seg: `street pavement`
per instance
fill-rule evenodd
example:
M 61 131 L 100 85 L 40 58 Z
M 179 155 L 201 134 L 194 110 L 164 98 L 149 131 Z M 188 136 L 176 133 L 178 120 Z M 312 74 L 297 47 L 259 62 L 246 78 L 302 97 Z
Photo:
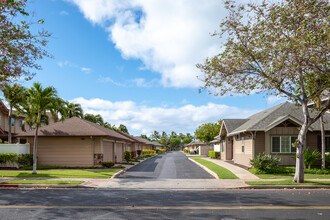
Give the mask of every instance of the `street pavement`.
M 213 179 L 215 178 L 199 166 L 189 160 L 182 152 L 177 152 L 173 151 L 167 153 L 155 156 L 144 161 L 126 171 L 123 175 L 120 175 L 116 178 L 135 179 L 196 179 Z
M 329 202 L 330 194 L 330 190 L 218 190 L 214 191 L 206 190 L 126 190 L 64 189 L 0 189 L 0 219 L 16 220 L 25 219 L 142 219 L 329 219 L 330 213 L 330 207 Z

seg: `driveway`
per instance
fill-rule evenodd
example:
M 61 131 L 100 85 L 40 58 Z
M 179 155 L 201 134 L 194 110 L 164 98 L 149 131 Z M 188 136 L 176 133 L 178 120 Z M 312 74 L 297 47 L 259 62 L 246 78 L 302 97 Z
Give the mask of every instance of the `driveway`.
M 192 162 L 181 152 L 169 152 L 164 154 L 155 156 L 144 161 L 137 165 L 133 167 L 123 174 L 118 176 L 117 178 L 124 179 L 178 179 L 214 179 L 214 177 L 204 170 L 199 166 Z

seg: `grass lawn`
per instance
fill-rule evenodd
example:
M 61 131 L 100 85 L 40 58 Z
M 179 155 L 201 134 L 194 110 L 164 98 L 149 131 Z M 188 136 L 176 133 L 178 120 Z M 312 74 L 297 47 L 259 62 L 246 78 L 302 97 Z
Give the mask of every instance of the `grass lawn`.
M 200 157 L 192 157 L 190 158 L 197 162 L 201 164 L 206 167 L 212 171 L 217 174 L 220 179 L 240 179 L 230 171 L 229 170 L 214 163 L 203 159 Z
M 262 179 L 289 179 L 293 177 L 294 175 L 294 173 L 284 173 L 266 174 L 258 174 L 257 175 L 255 167 L 248 170 L 257 176 Z M 305 173 L 305 179 L 330 179 L 330 175 L 328 174 L 317 174 Z
M 305 180 L 305 182 L 303 183 L 296 183 L 292 181 L 292 178 L 289 179 L 280 181 L 250 181 L 246 182 L 247 184 L 252 185 L 330 185 L 330 181 L 313 181 Z
M 38 167 L 37 165 L 37 170 L 41 170 L 56 169 L 107 169 L 109 168 L 103 167 L 78 167 L 62 166 L 55 166 L 43 165 L 39 165 Z M 26 170 L 33 170 L 33 167 L 31 166 L 27 166 L 22 169 Z
M 120 171 L 121 170 L 40 170 L 42 171 L 37 171 L 37 175 L 33 175 L 31 171 L 0 171 L 0 177 L 27 177 L 25 178 L 34 177 L 57 178 L 109 178 L 116 173 Z
M 85 181 L 71 181 L 61 180 L 57 181 L 47 180 L 27 180 L 23 179 L 25 180 L 13 180 L 0 183 L 3 184 L 50 184 L 71 185 L 77 185 L 82 183 Z

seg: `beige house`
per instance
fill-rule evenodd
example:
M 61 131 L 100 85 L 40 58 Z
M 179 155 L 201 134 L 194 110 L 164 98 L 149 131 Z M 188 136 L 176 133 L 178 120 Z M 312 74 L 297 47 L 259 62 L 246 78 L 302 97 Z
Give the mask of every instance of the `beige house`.
M 118 162 L 122 162 L 127 145 L 132 144 L 132 139 L 129 138 L 117 132 L 91 122 L 75 117 L 73 117 L 64 121 L 45 126 L 39 129 L 38 136 L 38 145 L 37 149 L 38 161 L 38 165 L 80 166 L 89 166 L 100 165 L 103 161 Z M 33 153 L 34 138 L 35 130 L 32 131 L 21 133 L 15 136 L 22 139 L 26 139 L 31 148 L 29 152 Z
M 210 145 L 203 142 L 197 139 L 196 141 L 192 141 L 192 142 L 188 144 L 188 150 L 193 150 L 198 149 L 199 156 L 200 155 L 204 155 L 208 156 L 208 152 L 211 151 L 213 151 L 213 145 Z
M 126 137 L 130 139 L 131 141 L 131 143 L 127 143 L 126 146 L 126 150 L 132 152 L 132 157 L 134 158 L 138 156 L 139 156 L 139 152 L 142 153 L 143 145 L 144 143 L 140 141 L 140 140 L 133 136 L 120 131 L 117 131 L 117 132 Z
M 156 150 L 156 145 L 152 142 L 146 139 L 139 137 L 135 136 L 134 138 L 138 140 L 142 143 L 142 149 L 151 150 Z
M 264 152 L 281 158 L 280 165 L 295 165 L 295 155 L 296 149 L 292 145 L 295 141 L 299 132 L 298 128 L 302 125 L 303 117 L 301 107 L 298 107 L 291 103 L 286 102 L 253 115 L 246 119 L 224 119 L 220 131 L 220 140 L 221 160 L 233 160 L 235 163 L 250 166 L 250 159 L 253 159 L 257 155 Z M 317 121 L 310 128 L 307 134 L 307 146 L 312 150 L 321 148 L 320 139 L 320 125 Z M 330 152 L 330 113 L 325 113 L 324 117 L 326 136 L 326 151 Z

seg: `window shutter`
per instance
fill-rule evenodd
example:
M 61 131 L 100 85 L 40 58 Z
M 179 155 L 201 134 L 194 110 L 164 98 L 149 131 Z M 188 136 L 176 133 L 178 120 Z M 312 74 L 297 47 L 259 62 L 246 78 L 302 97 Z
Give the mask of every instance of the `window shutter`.
M 319 152 L 322 152 L 322 145 L 321 140 L 321 136 L 317 136 L 317 148 Z

